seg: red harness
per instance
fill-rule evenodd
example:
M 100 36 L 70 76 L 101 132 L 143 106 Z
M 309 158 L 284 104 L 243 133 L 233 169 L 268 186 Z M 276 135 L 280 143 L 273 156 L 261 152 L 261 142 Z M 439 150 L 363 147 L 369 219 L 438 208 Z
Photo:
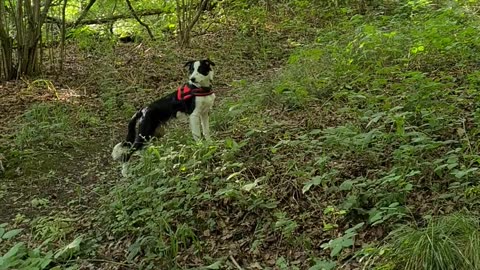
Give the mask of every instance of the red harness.
M 185 101 L 193 97 L 194 96 L 207 96 L 213 94 L 213 93 L 210 88 L 191 88 L 188 84 L 184 84 L 186 85 L 180 86 L 177 90 L 177 100 L 180 101 Z

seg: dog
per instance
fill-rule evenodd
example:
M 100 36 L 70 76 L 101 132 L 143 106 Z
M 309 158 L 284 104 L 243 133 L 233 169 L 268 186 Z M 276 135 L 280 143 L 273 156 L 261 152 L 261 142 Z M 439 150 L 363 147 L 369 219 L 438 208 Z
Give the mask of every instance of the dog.
M 189 61 L 183 66 L 188 68 L 188 82 L 181 86 L 175 91 L 157 100 L 136 112 L 128 123 L 128 133 L 125 141 L 115 145 L 112 152 L 112 156 L 114 160 L 121 160 L 124 165 L 122 172 L 124 175 L 125 165 L 135 152 L 143 148 L 147 141 L 155 137 L 161 137 L 165 124 L 170 120 L 177 117 L 177 114 L 182 113 L 189 115 L 190 128 L 195 141 L 201 140 L 202 136 L 207 140 L 210 140 L 209 114 L 213 106 L 215 95 L 212 90 L 212 84 L 214 72 L 212 67 L 216 65 L 209 59 Z

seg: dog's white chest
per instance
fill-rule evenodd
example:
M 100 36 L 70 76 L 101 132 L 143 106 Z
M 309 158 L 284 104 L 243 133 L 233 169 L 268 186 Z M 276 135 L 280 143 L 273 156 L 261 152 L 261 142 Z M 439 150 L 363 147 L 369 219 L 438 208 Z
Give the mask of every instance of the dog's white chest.
M 205 96 L 196 96 L 195 99 L 195 110 L 198 110 L 199 113 L 208 113 L 211 109 L 213 106 L 215 98 L 215 94 L 213 92 L 211 95 Z

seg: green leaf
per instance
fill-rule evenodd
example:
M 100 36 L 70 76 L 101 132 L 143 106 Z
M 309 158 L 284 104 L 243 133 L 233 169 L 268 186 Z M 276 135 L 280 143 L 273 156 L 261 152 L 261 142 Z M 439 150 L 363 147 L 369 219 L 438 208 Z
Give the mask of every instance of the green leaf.
M 52 259 L 45 258 L 47 259 L 43 259 L 41 265 L 40 264 L 40 269 L 45 269 L 52 261 Z
M 341 243 L 343 247 L 348 247 L 353 246 L 354 242 L 353 239 L 349 238 L 345 239 L 343 239 L 342 243 Z
M 313 186 L 316 186 L 321 184 L 324 177 L 322 176 L 315 176 L 312 180 L 306 183 L 302 189 L 302 192 L 305 193 Z
M 472 172 L 478 170 L 478 168 L 471 168 L 467 170 L 454 170 L 452 173 L 455 177 L 460 179 L 461 178 L 462 178 Z
M 3 234 L 2 239 L 8 240 L 14 237 L 20 233 L 23 229 L 15 229 L 13 230 L 7 231 L 7 232 Z
M 222 263 L 221 261 L 218 261 L 206 267 L 205 269 L 210 269 L 214 270 L 221 269 Z
M 338 255 L 341 251 L 344 248 L 340 245 L 335 245 L 330 254 L 330 257 L 334 257 Z
M 342 191 L 350 191 L 352 189 L 353 185 L 355 182 L 351 180 L 347 180 L 345 181 L 340 185 L 339 189 Z
M 336 262 L 331 261 L 317 260 L 315 261 L 315 265 L 309 268 L 308 270 L 331 270 L 335 269 L 336 265 Z
M 355 226 L 345 231 L 347 232 L 344 233 L 348 233 L 347 234 L 355 231 L 360 228 L 364 225 L 364 222 L 362 222 L 355 225 Z
M 75 252 L 79 247 L 82 241 L 83 240 L 81 236 L 75 239 L 69 244 L 55 254 L 54 258 L 57 259 L 65 254 Z
M 22 242 L 20 242 L 15 245 L 1 258 L 6 259 L 7 259 L 12 257 L 16 255 L 17 255 L 22 248 L 24 248 L 24 243 Z
M 383 211 L 379 211 L 375 212 L 373 216 L 369 218 L 369 222 L 372 223 L 373 223 L 381 219 L 383 215 Z

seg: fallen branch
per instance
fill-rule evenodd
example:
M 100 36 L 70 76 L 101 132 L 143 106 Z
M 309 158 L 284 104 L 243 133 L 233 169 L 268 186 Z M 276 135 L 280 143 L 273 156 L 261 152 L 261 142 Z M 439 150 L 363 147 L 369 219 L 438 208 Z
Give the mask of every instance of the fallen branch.
M 243 270 L 243 269 L 237 262 L 232 255 L 230 255 L 230 259 L 235 266 L 236 266 L 238 270 Z
M 130 19 L 134 18 L 132 14 L 117 14 L 119 15 L 115 15 L 108 17 L 93 19 L 89 19 L 78 22 L 79 23 L 73 22 L 68 22 L 66 23 L 66 27 L 68 28 L 85 25 L 98 24 L 103 24 L 113 22 L 119 20 L 126 19 Z M 144 11 L 137 11 L 136 14 L 138 17 L 147 16 L 158 15 L 166 13 L 166 11 L 162 10 L 146 10 Z M 61 24 L 61 19 L 54 17 L 49 17 L 48 16 L 47 21 L 51 23 L 55 23 L 59 25 Z

